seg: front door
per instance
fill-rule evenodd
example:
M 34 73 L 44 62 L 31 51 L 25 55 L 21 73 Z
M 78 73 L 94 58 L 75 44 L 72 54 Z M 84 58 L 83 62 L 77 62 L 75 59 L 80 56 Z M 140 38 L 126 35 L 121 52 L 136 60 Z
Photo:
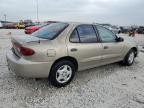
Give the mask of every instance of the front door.
M 109 63 L 115 62 L 124 59 L 122 58 L 124 47 L 124 46 L 123 42 L 117 42 L 116 39 L 117 37 L 114 33 L 107 29 L 101 26 L 96 26 L 97 30 L 98 30 L 99 36 L 100 37 L 103 48 L 102 55 L 102 59 L 103 59 L 102 61 L 104 64 Z

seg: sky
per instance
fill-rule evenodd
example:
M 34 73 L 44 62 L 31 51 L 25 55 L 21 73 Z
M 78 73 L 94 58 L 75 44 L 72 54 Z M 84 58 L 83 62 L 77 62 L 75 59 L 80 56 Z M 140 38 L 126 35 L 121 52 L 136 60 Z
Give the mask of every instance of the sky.
M 56 21 L 63 21 L 82 22 L 87 22 L 94 23 L 92 22 L 99 23 L 110 23 L 116 25 L 144 25 L 144 0 L 38 0 L 39 7 L 38 9 L 38 13 L 39 21 L 45 21 L 49 20 Z M 9 21 L 16 21 L 28 19 L 33 19 L 31 20 L 37 21 L 37 0 L 0 0 L 0 20 L 4 20 L 4 14 L 6 14 L 8 22 Z

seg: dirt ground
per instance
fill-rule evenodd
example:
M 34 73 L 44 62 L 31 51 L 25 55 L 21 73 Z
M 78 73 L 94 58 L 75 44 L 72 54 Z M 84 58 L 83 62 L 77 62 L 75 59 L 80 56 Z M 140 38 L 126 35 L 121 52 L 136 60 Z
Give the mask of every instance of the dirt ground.
M 38 80 L 26 78 L 18 77 L 13 73 L 8 71 L 6 60 L 5 57 L 7 49 L 8 51 L 11 47 L 10 38 L 13 35 L 23 35 L 25 31 L 21 30 L 8 30 L 0 29 L 0 108 L 144 108 L 144 53 L 141 52 L 137 58 L 132 66 L 128 67 L 122 66 L 116 63 L 84 71 L 77 72 L 75 77 L 71 84 L 63 88 L 56 88 L 50 85 L 47 79 Z M 144 35 L 136 35 L 135 39 L 140 45 L 144 45 Z

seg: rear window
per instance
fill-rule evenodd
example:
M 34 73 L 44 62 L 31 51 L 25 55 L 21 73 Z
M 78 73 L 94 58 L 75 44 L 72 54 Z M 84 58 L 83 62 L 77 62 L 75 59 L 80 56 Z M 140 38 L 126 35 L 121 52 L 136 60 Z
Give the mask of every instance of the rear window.
M 52 40 L 53 39 L 61 33 L 64 29 L 68 27 L 68 24 L 66 23 L 53 23 L 49 25 L 48 25 L 33 33 L 32 36 L 39 37 L 39 38 L 48 39 Z

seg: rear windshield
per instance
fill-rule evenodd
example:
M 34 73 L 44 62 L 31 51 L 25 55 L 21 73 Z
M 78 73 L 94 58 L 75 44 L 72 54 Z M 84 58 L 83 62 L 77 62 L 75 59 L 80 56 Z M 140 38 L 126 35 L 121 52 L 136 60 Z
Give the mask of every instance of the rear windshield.
M 50 24 L 33 33 L 32 36 L 39 37 L 39 38 L 48 39 L 52 40 L 53 39 L 61 33 L 64 29 L 68 27 L 68 24 L 66 23 L 54 23 Z

